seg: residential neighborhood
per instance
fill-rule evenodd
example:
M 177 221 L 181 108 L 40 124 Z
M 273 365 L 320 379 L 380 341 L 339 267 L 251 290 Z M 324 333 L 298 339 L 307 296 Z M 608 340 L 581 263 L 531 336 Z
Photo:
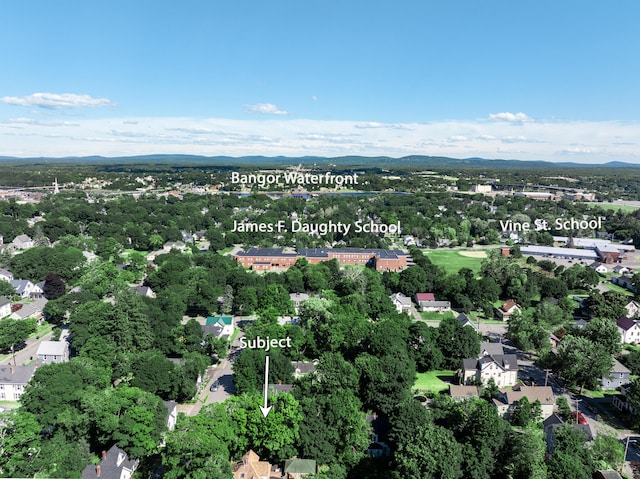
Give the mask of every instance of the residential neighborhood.
M 89 198 L 55 191 L 16 213 L 28 226 L 3 235 L 0 277 L 0 438 L 20 438 L 20 424 L 39 430 L 37 446 L 57 461 L 17 460 L 31 445 L 0 450 L 0 475 L 58 477 L 192 477 L 209 469 L 222 478 L 305 478 L 472 477 L 478 467 L 486 478 L 534 477 L 537 469 L 554 479 L 576 466 L 566 458 L 581 455 L 585 477 L 631 476 L 640 454 L 633 441 L 640 440 L 640 301 L 635 292 L 640 262 L 628 237 L 611 240 L 553 239 L 553 250 L 542 250 L 523 234 L 488 233 L 497 215 L 518 218 L 535 197 L 504 194 L 490 199 L 460 194 L 453 190 L 443 197 L 367 194 L 359 198 L 305 194 L 248 195 L 226 190 L 223 171 L 213 193 L 152 195 Z M 348 224 L 350 215 L 381 225 L 381 215 L 403 210 L 400 223 L 413 226 L 412 243 L 396 233 L 262 236 L 259 228 L 251 234 L 230 231 L 229 221 L 277 223 L 277 215 L 310 222 L 327 213 L 327 203 L 336 207 L 335 223 Z M 419 233 L 422 222 L 467 221 L 465 211 L 478 207 L 480 217 L 452 232 Z M 436 473 L 414 468 L 416 457 L 428 458 Z M 433 213 L 429 218 L 416 216 L 415 200 Z M 445 452 L 431 445 L 434 436 L 448 445 Z M 62 218 L 84 221 L 83 233 Z M 457 458 L 450 475 L 440 470 Z M 524 463 L 519 460 L 523 447 L 531 457 Z M 561 206 L 555 202 L 542 207 L 555 211 Z

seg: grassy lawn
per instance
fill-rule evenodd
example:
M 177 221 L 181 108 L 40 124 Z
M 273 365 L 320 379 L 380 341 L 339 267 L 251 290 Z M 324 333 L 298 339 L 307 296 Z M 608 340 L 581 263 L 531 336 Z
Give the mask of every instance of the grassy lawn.
M 434 371 L 430 371 L 425 373 L 418 373 L 416 382 L 414 384 L 414 388 L 421 391 L 438 393 L 449 389 L 449 383 L 453 382 L 455 371 L 447 370 L 438 370 Z
M 626 296 L 633 296 L 633 294 L 625 288 L 622 287 L 611 283 L 605 283 L 604 286 L 611 291 L 616 291 L 621 293 L 625 295 Z
M 456 274 L 460 269 L 467 268 L 471 269 L 475 274 L 479 273 L 482 261 L 486 256 L 486 251 L 474 251 L 437 249 L 439 250 L 423 250 L 423 254 L 429 258 L 435 264 L 441 266 L 445 269 L 448 274 Z
M 420 316 L 425 320 L 430 321 L 438 321 L 455 316 L 453 312 L 449 311 L 449 312 L 442 313 L 436 312 L 420 312 Z
M 589 205 L 602 208 L 604 210 L 611 210 L 615 212 L 620 211 L 624 213 L 629 213 L 634 211 L 638 209 L 638 206 L 624 205 L 615 204 L 601 203 L 588 203 Z

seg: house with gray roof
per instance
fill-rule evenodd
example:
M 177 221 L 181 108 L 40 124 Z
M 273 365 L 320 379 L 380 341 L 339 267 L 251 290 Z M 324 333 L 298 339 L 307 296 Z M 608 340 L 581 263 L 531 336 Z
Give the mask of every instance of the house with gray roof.
M 391 295 L 390 298 L 394 305 L 398 313 L 404 313 L 402 312 L 408 313 L 412 307 L 412 303 L 411 299 L 400 292 Z
M 14 287 L 15 293 L 23 298 L 39 298 L 43 297 L 43 291 L 40 287 L 28 280 L 20 279 L 8 281 Z
M 31 248 L 35 246 L 34 241 L 29 236 L 25 234 L 17 235 L 10 244 L 11 248 L 23 250 Z
M 24 366 L 9 364 L 0 365 L 0 400 L 14 401 L 18 401 L 24 390 L 31 378 L 36 368 L 35 364 Z
M 11 301 L 7 298 L 4 296 L 0 296 L 0 319 L 1 319 L 10 315 L 11 315 Z
M 42 341 L 38 347 L 37 356 L 37 363 L 40 365 L 54 363 L 60 363 L 69 361 L 69 344 L 65 341 Z
M 602 389 L 610 390 L 614 390 L 629 382 L 630 378 L 631 371 L 618 361 L 614 358 L 614 363 L 608 375 L 601 377 L 601 385 Z
M 554 413 L 543 421 L 543 428 L 545 440 L 547 447 L 547 452 L 551 454 L 557 443 L 556 437 L 556 432 L 559 428 L 568 427 L 581 431 L 585 436 L 585 440 L 589 443 L 593 441 L 594 437 L 589 424 L 579 425 L 581 424 L 571 424 L 567 423 L 558 415 Z
M 504 349 L 502 343 L 496 342 L 481 342 L 480 347 L 480 351 L 479 358 L 489 355 L 504 355 Z
M 0 280 L 9 281 L 13 280 L 13 274 L 9 271 L 5 269 L 0 268 Z
M 479 332 L 479 329 L 477 325 L 468 317 L 466 313 L 462 312 L 457 316 L 458 323 L 459 321 L 462 326 L 469 326 L 473 328 L 476 332 Z
M 21 308 L 13 312 L 10 316 L 10 318 L 16 320 L 20 320 L 28 318 L 34 318 L 38 320 L 42 319 L 43 315 L 44 308 L 49 301 L 45 298 L 42 297 L 30 303 L 23 304 Z
M 97 465 L 88 465 L 82 472 L 82 479 L 93 479 L 97 478 L 104 479 L 130 479 L 137 468 L 139 464 L 139 460 L 130 460 L 126 452 L 115 444 L 107 451 L 102 451 L 101 458 Z

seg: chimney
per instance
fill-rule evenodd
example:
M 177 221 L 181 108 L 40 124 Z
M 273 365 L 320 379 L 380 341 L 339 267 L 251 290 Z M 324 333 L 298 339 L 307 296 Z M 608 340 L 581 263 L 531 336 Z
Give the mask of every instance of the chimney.
M 102 460 L 106 460 L 107 456 L 107 454 L 106 450 L 103 450 L 101 454 L 101 458 Z
M 101 475 L 101 467 L 102 466 L 98 465 L 96 467 L 96 473 L 97 477 L 100 477 Z

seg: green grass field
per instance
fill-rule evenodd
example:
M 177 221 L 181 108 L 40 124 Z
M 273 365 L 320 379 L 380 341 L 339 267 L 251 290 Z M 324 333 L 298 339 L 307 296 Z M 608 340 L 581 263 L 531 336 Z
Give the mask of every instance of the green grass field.
M 486 251 L 476 251 L 454 250 L 438 249 L 440 250 L 423 250 L 423 254 L 429 258 L 435 264 L 441 266 L 450 274 L 456 274 L 460 269 L 467 268 L 471 269 L 474 273 L 478 274 L 480 270 L 481 264 L 486 255 Z
M 629 213 L 637 210 L 640 207 L 629 205 L 609 204 L 607 203 L 587 203 L 594 207 L 598 207 L 604 210 L 611 210 L 615 212 L 620 211 L 624 213 Z
M 437 370 L 435 371 L 431 371 L 424 373 L 418 373 L 416 382 L 414 384 L 414 388 L 421 391 L 438 393 L 449 389 L 449 383 L 454 381 L 455 372 L 448 370 Z
M 440 321 L 447 318 L 454 317 L 456 316 L 453 312 L 449 311 L 449 312 L 442 313 L 436 312 L 421 312 L 419 313 L 422 318 L 423 319 L 427 321 Z

